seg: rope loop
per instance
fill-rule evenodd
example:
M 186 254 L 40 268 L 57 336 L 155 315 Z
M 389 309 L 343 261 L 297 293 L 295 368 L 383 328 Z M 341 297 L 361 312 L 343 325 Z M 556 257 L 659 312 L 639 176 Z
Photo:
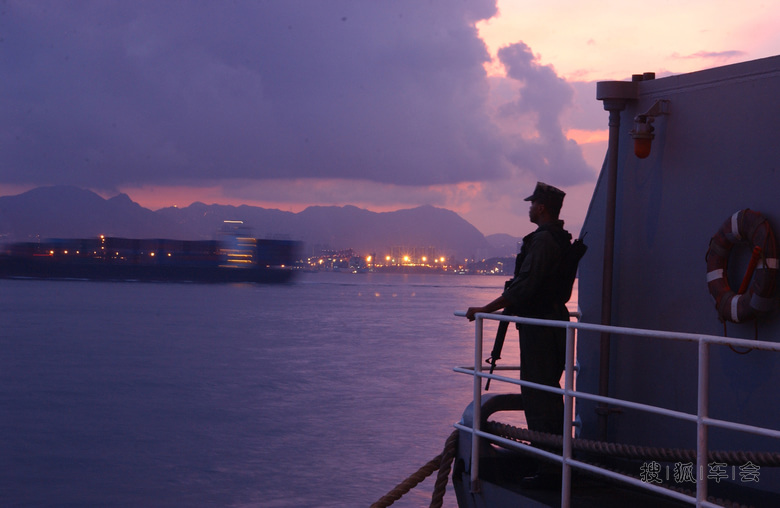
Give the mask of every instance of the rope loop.
M 666 461 L 677 461 L 696 462 L 696 451 L 692 449 L 664 448 L 634 445 L 581 439 L 572 439 L 572 447 L 576 450 L 593 452 L 621 458 Z M 488 421 L 483 430 L 496 435 L 519 441 L 530 441 L 537 445 L 561 449 L 563 436 L 536 432 L 493 421 Z M 780 453 L 756 451 L 716 451 L 710 450 L 708 454 L 708 461 L 723 462 L 730 464 L 743 464 L 749 461 L 758 466 L 775 467 L 780 466 Z
M 377 501 L 371 505 L 371 508 L 385 508 L 391 505 L 437 470 L 438 473 L 430 506 L 432 508 L 441 508 L 452 463 L 454 459 L 458 438 L 458 431 L 454 430 L 446 441 L 444 451 L 435 457 Z

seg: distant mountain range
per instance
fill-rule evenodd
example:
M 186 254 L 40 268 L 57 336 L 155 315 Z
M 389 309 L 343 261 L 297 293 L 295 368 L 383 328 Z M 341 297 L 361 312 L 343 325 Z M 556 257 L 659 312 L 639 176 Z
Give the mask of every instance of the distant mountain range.
M 242 220 L 260 238 L 285 238 L 304 242 L 306 253 L 314 254 L 323 249 L 341 250 L 350 248 L 361 254 L 389 252 L 392 247 L 433 248 L 442 255 L 455 256 L 460 259 L 477 259 L 515 255 L 518 239 L 509 235 L 493 235 L 486 237 L 456 213 L 445 209 L 427 206 L 390 212 L 377 213 L 351 206 L 335 207 L 312 206 L 298 213 L 248 206 L 207 205 L 197 202 L 185 208 L 170 207 L 154 211 L 142 207 L 123 193 L 107 200 L 88 190 L 67 186 L 37 188 L 18 195 L 0 197 L 0 242 L 7 243 L 52 238 L 88 238 L 100 235 L 135 238 L 213 239 L 225 220 Z

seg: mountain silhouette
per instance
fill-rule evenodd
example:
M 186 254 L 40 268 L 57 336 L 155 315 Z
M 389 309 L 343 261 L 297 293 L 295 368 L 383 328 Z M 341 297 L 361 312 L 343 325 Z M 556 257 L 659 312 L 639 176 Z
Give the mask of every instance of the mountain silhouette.
M 171 207 L 153 211 L 142 207 L 124 193 L 106 200 L 92 191 L 69 186 L 37 188 L 18 195 L 0 197 L 0 240 L 4 243 L 42 240 L 50 238 L 89 238 L 101 235 L 134 238 L 166 238 L 186 240 L 214 239 L 225 220 L 242 220 L 259 238 L 284 238 L 303 242 L 306 253 L 315 254 L 323 249 L 338 250 L 351 249 L 361 254 L 383 254 L 393 248 L 416 248 L 433 249 L 441 255 L 467 259 L 512 255 L 515 251 L 517 239 L 506 235 L 494 235 L 495 246 L 477 229 L 453 211 L 431 206 L 426 206 L 389 212 L 374 212 L 353 206 L 311 206 L 298 213 L 249 206 L 209 205 L 197 202 L 183 208 Z

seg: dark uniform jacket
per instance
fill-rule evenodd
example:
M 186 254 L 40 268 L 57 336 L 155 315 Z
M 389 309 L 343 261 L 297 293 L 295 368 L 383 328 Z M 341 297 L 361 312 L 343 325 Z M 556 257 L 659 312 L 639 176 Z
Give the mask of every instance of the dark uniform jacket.
M 508 314 L 531 317 L 568 320 L 568 314 L 562 297 L 555 294 L 558 271 L 563 254 L 570 244 L 571 236 L 563 227 L 563 221 L 557 221 L 537 227 L 537 230 L 524 237 L 521 248 L 516 260 L 514 276 L 506 285 L 503 295 L 511 303 L 507 308 Z

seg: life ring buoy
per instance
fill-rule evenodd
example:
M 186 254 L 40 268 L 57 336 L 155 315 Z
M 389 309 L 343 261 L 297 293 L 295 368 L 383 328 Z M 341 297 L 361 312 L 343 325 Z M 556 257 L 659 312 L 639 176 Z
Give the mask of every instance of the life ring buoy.
M 738 323 L 746 321 L 773 310 L 775 305 L 774 297 L 776 289 L 776 281 L 779 263 L 774 233 L 767 219 L 761 214 L 746 208 L 737 212 L 727 219 L 715 235 L 711 238 L 709 248 L 706 255 L 708 288 L 715 301 L 715 306 L 721 320 Z M 741 240 L 751 242 L 755 252 L 759 252 L 756 247 L 760 248 L 760 255 L 751 284 L 742 295 L 731 289 L 727 278 L 729 257 L 732 247 Z

